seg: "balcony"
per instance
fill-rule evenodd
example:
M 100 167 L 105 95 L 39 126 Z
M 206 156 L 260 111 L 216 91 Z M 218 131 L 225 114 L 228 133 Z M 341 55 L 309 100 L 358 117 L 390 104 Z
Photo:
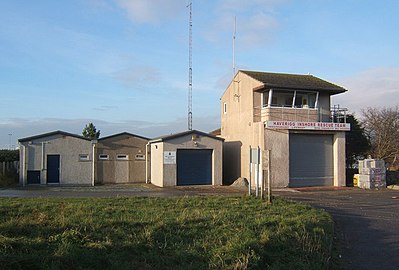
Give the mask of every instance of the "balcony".
M 258 122 L 260 121 L 264 122 L 269 121 L 282 121 L 305 122 L 346 122 L 346 113 L 347 109 L 341 108 L 339 106 L 335 106 L 329 109 L 317 108 L 310 108 L 304 107 L 300 108 L 292 107 L 254 107 L 254 122 Z

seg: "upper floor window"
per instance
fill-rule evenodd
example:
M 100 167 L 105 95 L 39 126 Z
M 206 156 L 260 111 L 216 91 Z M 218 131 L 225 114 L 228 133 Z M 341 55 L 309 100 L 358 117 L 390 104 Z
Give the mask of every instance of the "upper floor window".
M 223 113 L 226 114 L 227 112 L 227 104 L 225 101 L 223 104 Z
M 318 97 L 318 92 L 304 91 L 298 91 L 276 90 L 273 89 L 262 93 L 262 103 L 263 107 L 280 107 L 303 108 L 313 108 L 317 107 Z M 271 101 L 269 96 L 271 95 Z

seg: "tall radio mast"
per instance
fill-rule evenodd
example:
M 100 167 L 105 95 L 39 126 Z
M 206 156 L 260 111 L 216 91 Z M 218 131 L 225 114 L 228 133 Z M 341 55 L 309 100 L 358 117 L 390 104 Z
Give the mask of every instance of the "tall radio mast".
M 232 55 L 233 59 L 232 63 L 233 69 L 233 79 L 235 75 L 236 66 L 235 65 L 235 50 L 236 34 L 236 15 L 234 18 L 234 29 L 233 38 Z
M 192 130 L 192 2 L 191 0 L 187 6 L 189 9 L 189 75 L 188 94 L 188 130 Z

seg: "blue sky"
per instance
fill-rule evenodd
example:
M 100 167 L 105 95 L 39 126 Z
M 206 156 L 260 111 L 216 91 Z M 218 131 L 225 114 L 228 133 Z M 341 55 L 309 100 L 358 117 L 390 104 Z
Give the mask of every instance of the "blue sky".
M 15 145 L 18 138 L 59 130 L 80 134 L 86 123 L 93 122 L 103 136 L 125 131 L 151 137 L 187 130 L 188 46 L 188 17 L 187 0 L 106 0 L 32 1 L 0 1 L 0 148 L 8 148 L 10 143 Z M 399 38 L 397 34 L 399 1 L 342 0 L 225 0 L 205 1 L 193 0 L 193 128 L 205 131 L 216 129 L 220 126 L 219 99 L 232 77 L 232 35 L 235 15 L 237 19 L 236 62 L 238 69 L 304 74 L 309 73 L 347 88 L 349 92 L 333 98 L 333 103 L 346 107 L 360 117 L 362 107 L 396 106 L 399 102 Z

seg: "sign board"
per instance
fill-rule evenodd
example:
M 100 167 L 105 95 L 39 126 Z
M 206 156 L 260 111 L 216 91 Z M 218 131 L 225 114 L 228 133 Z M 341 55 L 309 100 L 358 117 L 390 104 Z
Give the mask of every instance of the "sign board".
M 350 131 L 350 124 L 348 123 L 344 123 L 322 122 L 305 122 L 285 121 L 266 121 L 265 123 L 265 127 L 273 129 L 285 129 L 308 130 L 316 130 L 337 131 Z
M 260 162 L 260 154 L 258 148 L 251 148 L 250 155 L 251 155 L 251 159 L 250 159 L 252 164 L 259 164 Z
M 164 151 L 164 162 L 162 163 L 167 164 L 176 164 L 176 151 Z

